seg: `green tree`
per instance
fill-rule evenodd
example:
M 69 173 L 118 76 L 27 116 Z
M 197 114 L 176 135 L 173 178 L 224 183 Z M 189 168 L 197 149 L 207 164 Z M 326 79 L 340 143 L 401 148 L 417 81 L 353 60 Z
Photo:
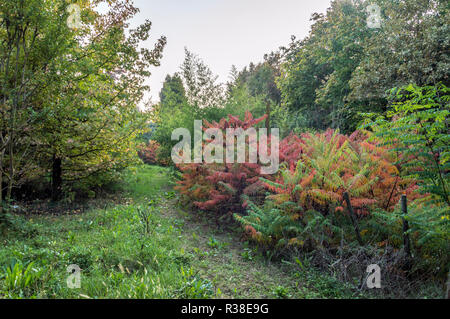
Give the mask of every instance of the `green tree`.
M 85 21 L 86 27 L 74 32 L 80 39 L 68 52 L 73 60 L 61 62 L 58 66 L 61 76 L 52 96 L 57 99 L 51 107 L 51 112 L 42 128 L 42 137 L 43 153 L 51 157 L 52 167 L 52 199 L 60 198 L 62 181 L 73 182 L 87 177 L 127 166 L 136 158 L 136 139 L 145 130 L 146 116 L 138 110 L 138 106 L 147 87 L 144 83 L 146 77 L 150 76 L 149 67 L 159 64 L 159 60 L 166 41 L 164 37 L 159 40 L 153 50 L 139 48 L 140 43 L 148 38 L 152 23 L 148 21 L 134 29 L 126 30 L 126 22 L 139 11 L 127 2 L 116 1 L 114 8 L 104 15 L 93 12 Z
M 177 105 L 184 104 L 187 102 L 186 94 L 181 77 L 177 73 L 172 76 L 167 75 L 162 88 L 159 95 L 160 99 L 160 102 L 163 107 L 176 107 Z
M 415 85 L 410 85 L 406 87 L 392 89 L 390 95 L 391 104 L 385 116 L 379 116 L 373 121 L 368 121 L 364 127 L 368 127 L 375 131 L 376 135 L 384 139 L 387 143 L 395 146 L 392 151 L 397 152 L 403 155 L 401 165 L 405 174 L 420 180 L 423 193 L 431 194 L 442 202 L 450 205 L 449 193 L 450 149 L 449 119 L 450 115 L 450 89 L 441 83 L 436 86 L 419 87 Z
M 280 74 L 280 54 L 272 52 L 271 54 L 266 54 L 264 57 L 264 62 L 256 65 L 252 63 L 247 67 L 238 73 L 234 81 L 236 86 L 244 84 L 246 85 L 251 96 L 255 97 L 259 96 L 263 96 L 267 99 L 269 99 L 276 104 L 279 104 L 281 100 L 281 93 L 276 84 L 275 80 Z
M 196 55 L 185 48 L 185 58 L 181 68 L 181 73 L 184 83 L 187 97 L 189 104 L 203 108 L 204 107 L 218 107 L 223 106 L 224 98 L 224 91 L 222 85 L 217 82 L 218 76 L 213 74 L 210 68 Z
M 52 70 L 55 61 L 58 57 L 62 57 L 71 33 L 59 13 L 63 13 L 66 5 L 63 1 L 53 0 L 44 2 L 35 0 L 21 0 L 17 1 L 0 1 L 0 115 L 0 213 L 2 212 L 4 177 L 6 177 L 6 198 L 8 202 L 11 198 L 12 188 L 24 180 L 24 176 L 31 175 L 36 169 L 36 162 L 30 161 L 36 150 L 37 144 L 33 141 L 38 123 L 44 120 L 46 115 L 45 101 L 49 100 L 49 96 L 45 96 L 45 91 L 56 82 Z
M 127 165 L 134 156 L 135 139 L 143 129 L 146 115 L 139 111 L 138 105 L 146 88 L 144 81 L 150 74 L 148 67 L 158 65 L 166 41 L 164 37 L 158 40 L 153 50 L 139 48 L 140 42 L 148 38 L 151 25 L 148 21 L 133 30 L 127 29 L 127 21 L 139 11 L 127 1 L 116 0 L 111 2 L 108 13 L 100 14 L 94 10 L 97 1 L 81 1 L 77 3 L 81 10 L 81 24 L 74 29 L 70 28 L 67 22 L 71 13 L 66 11 L 68 4 L 64 1 L 43 1 L 21 0 L 12 5 L 1 6 L 3 17 L 0 32 L 3 41 L 2 54 L 13 56 L 10 52 L 11 35 L 21 35 L 15 41 L 20 44 L 15 55 L 16 68 L 21 70 L 14 81 L 6 80 L 11 73 L 10 66 L 3 66 L 2 72 L 9 87 L 3 87 L 2 94 L 3 100 L 2 111 L 13 115 L 2 118 L 2 126 L 9 126 L 1 140 L 13 141 L 13 150 L 8 152 L 9 162 L 18 151 L 22 157 L 27 154 L 24 150 L 33 149 L 34 156 L 27 155 L 27 161 L 32 162 L 41 169 L 40 175 L 44 175 L 48 170 L 52 171 L 52 198 L 59 199 L 63 180 L 70 182 Z M 20 136 L 16 133 L 19 125 L 10 123 L 17 118 L 29 119 Z M 23 164 L 16 160 L 9 172 Z M 17 103 L 13 112 L 7 105 Z
M 367 104 L 379 101 L 383 105 L 387 105 L 386 100 L 390 89 L 394 87 L 401 87 L 414 83 L 419 86 L 433 86 L 440 82 L 449 85 L 449 77 L 450 61 L 448 53 L 450 49 L 450 9 L 448 1 L 440 0 L 400 0 L 396 1 L 384 0 L 373 1 L 382 8 L 382 18 L 381 28 L 372 33 L 366 40 L 364 46 L 364 58 L 354 73 L 350 83 L 352 89 L 351 100 L 360 101 Z

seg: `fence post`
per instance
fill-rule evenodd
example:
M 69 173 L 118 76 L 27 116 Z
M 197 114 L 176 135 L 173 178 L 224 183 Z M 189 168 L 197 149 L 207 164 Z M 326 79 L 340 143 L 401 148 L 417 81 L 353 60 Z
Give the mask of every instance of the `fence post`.
M 354 212 L 353 208 L 350 201 L 349 194 L 346 192 L 344 192 L 343 197 L 346 202 L 351 218 L 355 231 L 357 239 L 360 245 L 363 245 L 363 241 L 362 240 L 357 222 L 356 216 Z
M 446 288 L 446 294 L 445 298 L 448 299 L 450 299 L 450 271 L 448 274 L 448 277 L 446 285 L 447 287 L 446 286 L 447 290 Z
M 401 208 L 404 216 L 402 217 L 403 221 L 403 236 L 404 248 L 406 253 L 408 257 L 411 257 L 411 250 L 409 234 L 407 233 L 409 229 L 409 224 L 405 217 L 407 214 L 407 199 L 406 195 L 402 195 L 401 200 Z

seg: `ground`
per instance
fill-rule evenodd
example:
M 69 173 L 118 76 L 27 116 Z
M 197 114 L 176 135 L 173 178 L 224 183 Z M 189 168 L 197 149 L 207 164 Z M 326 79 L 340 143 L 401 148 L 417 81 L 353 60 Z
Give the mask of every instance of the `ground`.
M 124 172 L 122 190 L 115 200 L 102 202 L 100 206 L 83 211 L 78 209 L 57 215 L 20 213 L 11 217 L 12 223 L 0 236 L 0 265 L 4 265 L 0 271 L 0 297 L 9 298 L 237 298 L 352 298 L 365 297 L 362 292 L 308 266 L 308 261 L 296 258 L 276 259 L 265 256 L 243 239 L 237 226 L 229 225 L 222 227 L 204 213 L 189 210 L 181 206 L 174 191 L 170 170 L 153 166 L 144 166 Z M 81 269 L 81 287 L 72 289 L 67 286 L 67 267 L 72 264 L 78 265 Z

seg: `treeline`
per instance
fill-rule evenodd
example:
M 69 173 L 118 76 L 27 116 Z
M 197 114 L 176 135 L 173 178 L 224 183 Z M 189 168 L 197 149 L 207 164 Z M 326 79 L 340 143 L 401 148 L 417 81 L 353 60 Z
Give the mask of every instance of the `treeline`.
M 150 75 L 149 68 L 158 65 L 166 41 L 164 37 L 160 38 L 152 50 L 142 48 L 138 45 L 149 37 L 152 22 L 148 21 L 131 31 L 127 23 L 139 10 L 128 1 L 118 0 L 109 1 L 109 11 L 103 15 L 95 10 L 100 1 L 78 1 L 73 6 L 62 0 L 20 0 L 15 1 L 0 1 L 0 204 L 0 210 L 9 205 L 12 198 L 27 199 L 21 197 L 50 196 L 55 200 L 61 199 L 62 194 L 73 196 L 72 190 L 80 180 L 84 183 L 76 187 L 89 191 L 92 186 L 100 184 L 105 177 L 102 173 L 116 170 L 137 161 L 136 148 L 137 139 L 145 130 L 149 114 L 142 113 L 138 107 L 147 88 L 143 81 Z
M 160 151 L 162 159 L 170 154 L 170 132 L 177 127 L 192 127 L 193 119 L 219 120 L 229 114 L 243 116 L 246 111 L 250 111 L 256 116 L 267 114 L 266 125 L 280 128 L 284 137 L 293 131 L 297 133 L 310 130 L 338 129 L 344 133 L 351 133 L 362 123 L 366 113 L 385 114 L 392 102 L 389 98 L 391 89 L 408 85 L 427 86 L 449 85 L 449 11 L 448 2 L 435 0 L 385 1 L 334 0 L 325 14 L 312 14 L 313 24 L 309 35 L 304 39 L 292 38 L 289 44 L 278 51 L 265 55 L 263 63 L 253 63 L 239 71 L 233 66 L 230 73 L 230 81 L 225 85 L 217 84 L 217 78 L 199 57 L 186 50 L 186 57 L 179 73 L 167 77 L 160 95 L 162 101 L 154 107 L 153 120 L 159 129 L 154 131 L 153 139 L 164 146 Z M 366 10 L 371 3 L 380 7 L 380 28 L 370 28 L 368 23 L 371 13 Z

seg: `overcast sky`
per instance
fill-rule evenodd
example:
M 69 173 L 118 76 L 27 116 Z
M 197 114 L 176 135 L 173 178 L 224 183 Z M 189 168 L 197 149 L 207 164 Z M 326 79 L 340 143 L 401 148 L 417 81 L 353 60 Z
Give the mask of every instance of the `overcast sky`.
M 133 20 L 132 27 L 148 19 L 153 23 L 150 39 L 143 45 L 152 47 L 156 39 L 163 35 L 167 37 L 168 43 L 164 50 L 161 66 L 153 69 L 148 83 L 151 90 L 147 97 L 156 103 L 159 99 L 158 95 L 166 75 L 177 72 L 184 59 L 184 47 L 199 55 L 219 78 L 219 82 L 226 82 L 233 63 L 240 70 L 251 62 L 257 63 L 263 60 L 263 55 L 288 44 L 292 35 L 302 38 L 308 34 L 311 24 L 310 18 L 312 13 L 317 12 L 324 13 L 330 4 L 331 0 L 134 0 L 135 5 L 140 9 L 140 13 Z

